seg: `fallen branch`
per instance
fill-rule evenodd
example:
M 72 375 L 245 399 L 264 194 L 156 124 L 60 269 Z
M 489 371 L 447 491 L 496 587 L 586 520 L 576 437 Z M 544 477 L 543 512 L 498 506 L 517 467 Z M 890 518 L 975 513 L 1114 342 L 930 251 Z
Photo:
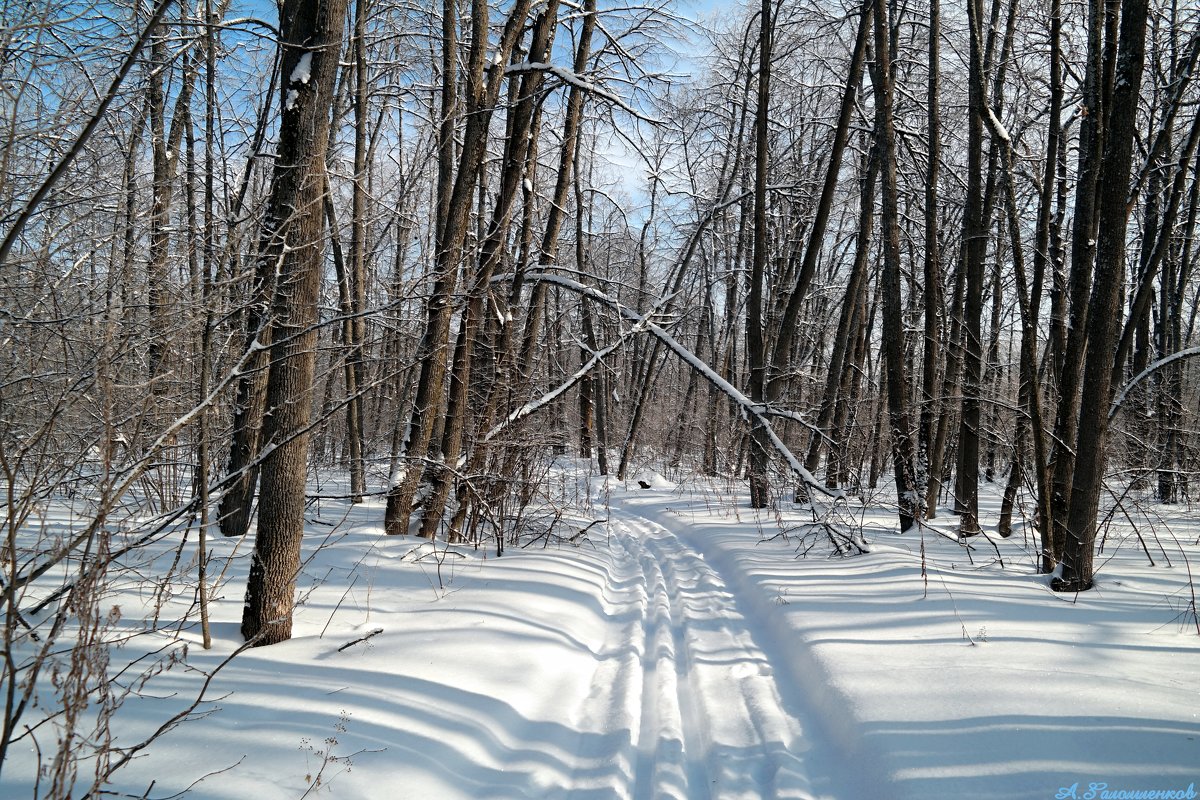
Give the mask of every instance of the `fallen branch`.
M 344 644 L 337 649 L 337 652 L 342 652 L 356 644 L 367 641 L 377 635 L 383 633 L 384 629 L 382 628 L 378 628 L 373 630 L 364 636 L 353 640 Z

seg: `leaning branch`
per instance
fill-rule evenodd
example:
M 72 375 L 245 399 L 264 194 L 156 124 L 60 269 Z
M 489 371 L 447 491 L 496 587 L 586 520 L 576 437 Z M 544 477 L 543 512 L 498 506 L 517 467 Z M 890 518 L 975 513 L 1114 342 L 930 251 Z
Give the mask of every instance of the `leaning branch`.
M 689 366 L 739 406 L 744 416 L 762 425 L 765 429 L 770 443 L 788 465 L 792 473 L 807 486 L 821 494 L 834 499 L 841 498 L 842 492 L 828 488 L 816 479 L 782 441 L 770 425 L 769 417 L 775 414 L 768 406 L 754 402 L 717 373 L 713 369 L 654 322 L 599 290 L 563 276 L 543 271 L 535 271 L 526 276 L 532 281 L 543 281 L 571 291 L 615 310 L 623 317 L 651 334 Z
M 1123 386 L 1113 401 L 1108 416 L 1109 422 L 1114 418 L 1131 391 L 1146 378 L 1165 367 L 1177 361 L 1200 356 L 1200 346 L 1185 349 L 1164 357 L 1148 365 L 1145 369 Z
M 483 438 L 483 443 L 491 442 L 497 435 L 514 423 L 537 412 L 551 403 L 581 381 L 607 357 L 616 351 L 632 336 L 642 331 L 645 326 L 640 323 L 623 333 L 619 339 L 606 347 L 594 352 L 588 362 L 555 389 L 513 411 L 509 416 L 492 428 Z M 459 469 L 466 465 L 467 458 L 465 454 L 458 459 Z
M 636 110 L 616 94 L 593 82 L 587 80 L 569 69 L 547 62 L 531 62 L 527 61 L 509 65 L 504 72 L 509 75 L 518 73 L 542 71 L 550 73 L 568 85 L 598 96 L 614 104 L 632 116 L 654 125 L 661 125 L 662 121 L 644 114 Z

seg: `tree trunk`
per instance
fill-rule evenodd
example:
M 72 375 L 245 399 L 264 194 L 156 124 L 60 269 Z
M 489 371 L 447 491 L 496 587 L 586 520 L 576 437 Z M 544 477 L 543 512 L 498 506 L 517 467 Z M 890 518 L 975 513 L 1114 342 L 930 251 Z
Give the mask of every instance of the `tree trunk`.
M 1076 434 L 1076 458 L 1072 481 L 1061 577 L 1051 582 L 1055 591 L 1083 591 L 1093 586 L 1093 560 L 1097 517 L 1105 460 L 1105 444 L 1112 393 L 1113 357 L 1119 331 L 1121 291 L 1125 277 L 1126 232 L 1131 211 L 1126 203 L 1143 67 L 1147 13 L 1147 0 L 1123 0 L 1121 11 L 1119 54 L 1099 178 L 1109 191 L 1102 192 L 1098 209 L 1099 237 L 1087 335 L 1087 355 L 1083 370 L 1083 385 L 1088 388 L 1082 397 Z
M 391 481 L 385 515 L 385 531 L 391 535 L 407 533 L 417 488 L 429 464 L 439 469 L 444 461 L 438 431 L 443 428 L 446 373 L 448 368 L 449 334 L 462 250 L 471 222 L 471 207 L 482 164 L 490 122 L 497 103 L 505 70 L 487 67 L 489 53 L 494 53 L 495 64 L 506 64 L 524 26 L 530 0 L 518 0 L 512 8 L 496 50 L 489 50 L 489 7 L 486 0 L 473 0 L 471 18 L 472 42 L 466 68 L 466 108 L 461 112 L 466 121 L 458 157 L 454 159 L 456 121 L 459 117 L 457 90 L 457 17 L 455 0 L 445 0 L 443 10 L 442 119 L 439 130 L 438 211 L 434 280 L 426 307 L 426 327 L 417 352 L 420 369 L 416 394 L 402 449 L 405 463 Z
M 1096 206 L 1100 156 L 1104 137 L 1103 121 L 1107 111 L 1103 102 L 1103 40 L 1104 0 L 1089 0 L 1088 49 L 1079 137 L 1079 162 L 1072 229 L 1071 265 L 1067 297 L 1069 322 L 1060 370 L 1056 383 L 1059 396 L 1054 435 L 1055 447 L 1052 463 L 1052 482 L 1050 546 L 1044 549 L 1044 567 L 1061 560 L 1067 536 L 1066 522 L 1071 492 L 1071 479 L 1075 464 L 1075 452 L 1071 445 L 1078 431 L 1081 381 L 1085 354 L 1093 264 L 1096 250 L 1097 221 Z
M 874 201 L 880 160 L 878 143 L 874 143 L 870 148 L 861 182 L 859 216 L 854 259 L 849 280 L 841 308 L 816 425 L 817 430 L 812 433 L 804 467 L 814 473 L 819 464 L 824 432 L 835 442 L 834 433 L 838 428 L 834 421 L 839 402 L 844 402 L 843 388 L 847 361 L 855 345 L 866 292 L 874 218 Z
M 970 62 L 967 159 L 967 192 L 964 214 L 962 257 L 965 276 L 964 317 L 963 401 L 959 432 L 955 508 L 961 514 L 960 531 L 963 536 L 979 534 L 978 509 L 978 493 L 982 384 L 982 313 L 988 222 L 985 216 L 983 190 L 983 118 L 985 101 L 984 90 L 983 47 L 981 38 L 982 10 L 979 0 L 968 0 Z
M 1057 276 L 1059 272 L 1057 238 L 1053 215 L 1058 167 L 1062 152 L 1060 120 L 1063 98 L 1061 55 L 1061 0 L 1051 0 L 1050 12 L 1049 73 L 1050 94 L 1046 151 L 1043 166 L 1033 256 L 1033 269 L 1028 318 L 1023 320 L 1023 346 L 1031 320 L 1035 334 L 1040 312 L 1041 295 L 1047 269 Z M 1054 555 L 1051 547 L 1052 535 L 1051 478 L 1046 461 L 1046 446 L 1043 420 L 1031 420 L 1031 430 L 1035 451 L 1035 464 L 1038 471 L 1038 528 L 1042 543 L 1041 570 L 1048 573 L 1054 569 Z M 1037 377 L 1037 362 L 1035 357 L 1031 372 L 1025 374 L 1024 353 L 1022 382 Z M 1053 362 L 1055 321 L 1051 313 L 1051 342 L 1046 346 Z M 1031 384 L 1029 399 L 1037 403 L 1040 417 L 1040 390 Z
M 872 298 L 868 303 L 868 288 L 865 281 L 857 298 L 858 309 L 854 314 L 855 326 L 848 364 L 843 368 L 831 428 L 830 454 L 826 471 L 826 484 L 828 488 L 843 487 L 853 492 L 859 491 L 861 479 L 861 468 L 854 480 L 850 480 L 850 468 L 852 461 L 850 454 L 854 428 L 861 408 L 866 405 L 861 398 L 864 382 L 864 367 L 869 357 L 869 345 L 879 304 L 880 284 L 876 285 Z
M 316 326 L 322 252 L 324 172 L 331 106 L 347 0 L 286 0 L 281 8 L 280 28 L 284 82 L 280 139 L 259 256 L 260 261 L 278 266 L 278 281 L 272 304 L 274 335 L 267 386 L 267 409 L 263 421 L 264 448 L 270 448 L 262 467 L 262 499 L 241 628 L 244 637 L 258 646 L 290 639 L 294 593 L 303 534 L 309 423 L 318 331 Z
M 939 189 L 940 161 L 940 0 L 931 0 L 929 13 L 928 78 L 927 100 L 928 152 L 924 206 L 924 257 L 923 261 L 924 299 L 924 334 L 922 354 L 922 376 L 918 433 L 918 484 L 926 494 L 926 518 L 936 517 L 936 496 L 930 501 L 930 487 L 936 485 L 936 476 L 932 475 L 933 452 L 941 403 L 939 399 L 940 370 L 942 359 L 942 324 L 943 306 L 940 244 L 938 240 Z
M 771 356 L 770 371 L 767 377 L 766 393 L 769 400 L 776 401 L 780 398 L 798 325 L 799 313 L 808 294 L 808 289 L 815 273 L 819 255 L 823 247 L 829 219 L 833 206 L 844 153 L 850 132 L 871 29 L 871 11 L 874 0 L 867 0 L 860 13 L 859 24 L 842 95 L 834 137 L 824 181 L 800 267 L 780 320 L 777 337 Z M 818 421 L 818 427 L 824 430 L 828 423 L 826 419 L 823 424 Z
M 147 270 L 147 301 L 150 326 L 156 330 L 167 330 L 168 266 L 170 238 L 170 213 L 175 155 L 169 149 L 165 124 L 166 110 L 164 88 L 165 72 L 168 68 L 167 48 L 168 32 L 164 30 L 154 34 L 150 50 L 150 71 L 148 100 L 152 161 L 152 207 L 150 217 L 150 243 Z M 164 337 L 156 336 L 151 338 L 147 350 L 148 374 L 153 392 L 162 393 L 164 387 L 160 379 L 164 357 Z
M 249 528 L 259 470 L 258 457 L 265 398 L 267 359 L 270 344 L 269 305 L 274 288 L 275 266 L 271 259 L 257 254 L 250 282 L 247 305 L 240 313 L 244 349 L 255 348 L 237 381 L 233 411 L 232 437 L 225 472 L 224 489 L 218 508 L 218 522 L 221 533 L 228 538 L 244 536 Z M 234 222 L 242 213 L 250 184 L 250 177 L 266 136 L 273 96 L 281 68 L 277 57 L 271 73 L 268 92 L 264 96 L 261 112 L 256 123 L 252 153 L 245 166 L 235 203 L 228 213 L 229 239 L 224 254 L 226 259 L 233 261 Z M 219 273 L 224 269 L 218 263 L 215 270 Z M 260 249 L 265 240 L 259 239 Z
M 1187 495 L 1187 480 L 1183 472 L 1185 456 L 1184 447 L 1185 437 L 1181 428 L 1183 419 L 1183 373 L 1181 364 L 1176 362 L 1156 375 L 1156 391 L 1161 443 L 1158 480 L 1158 497 L 1161 503 L 1174 503 Z M 1200 209 L 1200 158 L 1193 164 L 1187 218 L 1179 237 L 1181 244 L 1178 260 L 1168 259 L 1169 268 L 1162 281 L 1158 336 L 1160 357 L 1176 352 L 1184 346 L 1183 329 L 1183 313 L 1184 291 L 1189 278 L 1197 216 Z
M 479 254 L 479 265 L 469 288 L 467 302 L 455 348 L 451 378 L 439 455 L 427 465 L 424 480 L 429 486 L 422 515 L 420 534 L 425 538 L 433 538 L 439 525 L 450 493 L 459 457 L 463 451 L 472 362 L 477 338 L 484 323 L 485 307 L 492 276 L 501 256 L 502 246 L 507 237 L 511 213 L 521 186 L 531 134 L 531 127 L 545 72 L 536 69 L 521 76 L 515 109 L 511 110 L 510 131 L 505 150 L 504 165 L 490 223 Z M 547 61 L 557 18 L 558 0 L 550 0 L 535 22 L 530 47 L 532 61 Z
M 755 120 L 755 169 L 752 261 L 747 292 L 746 342 L 749 365 L 749 398 L 756 403 L 766 402 L 766 356 L 763 322 L 763 287 L 768 255 L 767 206 L 768 150 L 772 23 L 772 0 L 762 0 L 760 11 L 758 90 Z M 752 508 L 765 508 L 769 502 L 767 434 L 761 421 L 753 421 L 751 425 L 749 463 L 750 503 Z
M 349 320 L 345 327 L 345 378 L 347 394 L 346 415 L 351 503 L 361 503 L 365 492 L 364 411 L 363 391 L 365 382 L 365 372 L 363 360 L 366 335 L 366 269 L 368 117 L 367 112 L 369 80 L 366 52 L 366 24 L 368 0 L 355 0 L 353 44 L 354 72 L 354 132 L 353 177 L 351 211 L 350 253 L 347 287 Z
M 900 531 L 906 531 L 921 520 L 922 488 L 916 483 L 915 454 L 909 411 L 909 382 L 904 354 L 899 213 L 897 194 L 897 172 L 888 12 L 886 2 L 876 0 L 875 35 L 876 63 L 872 74 L 875 98 L 875 125 L 882 180 L 881 229 L 883 257 L 883 357 L 886 363 L 886 390 Z

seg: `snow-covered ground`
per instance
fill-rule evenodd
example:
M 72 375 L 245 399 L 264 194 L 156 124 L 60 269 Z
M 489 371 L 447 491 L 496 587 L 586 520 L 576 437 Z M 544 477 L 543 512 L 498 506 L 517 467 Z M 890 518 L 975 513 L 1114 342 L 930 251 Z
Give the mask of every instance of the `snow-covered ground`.
M 185 721 L 121 770 L 112 789 L 128 796 L 167 797 L 186 788 L 197 798 L 513 798 L 1034 798 L 1103 797 L 1102 791 L 1185 790 L 1200 781 L 1200 648 L 1188 561 L 1200 569 L 1197 527 L 1183 508 L 1139 525 L 1154 566 L 1126 523 L 1112 526 L 1095 592 L 1056 596 L 1034 570 L 1035 548 L 1019 532 L 1009 540 L 976 538 L 968 549 L 933 530 L 899 536 L 885 507 L 854 508 L 873 548 L 869 555 L 836 559 L 819 539 L 806 538 L 804 510 L 753 512 L 730 489 L 654 479 L 649 489 L 592 483 L 579 526 L 601 519 L 572 544 L 544 539 L 504 554 L 382 536 L 382 505 L 322 501 L 312 507 L 295 637 L 282 645 L 245 651 L 224 665 L 208 686 L 203 718 Z M 238 629 L 249 545 L 216 538 L 213 573 L 223 570 L 213 611 L 214 648 L 204 652 L 194 626 L 179 633 L 189 644 L 186 661 L 157 676 L 116 711 L 117 747 L 141 740 L 196 695 L 202 681 L 241 644 Z M 0 779 L 0 797 L 31 796 L 35 758 L 27 738 L 11 752 Z M 130 632 L 156 598 L 132 582 L 113 597 Z M 165 641 L 158 634 L 136 638 L 118 654 L 133 655 Z M 191 591 L 165 600 L 177 616 L 193 602 Z M 932 525 L 951 531 L 954 518 L 944 513 Z M 44 728 L 40 745 L 54 747 Z

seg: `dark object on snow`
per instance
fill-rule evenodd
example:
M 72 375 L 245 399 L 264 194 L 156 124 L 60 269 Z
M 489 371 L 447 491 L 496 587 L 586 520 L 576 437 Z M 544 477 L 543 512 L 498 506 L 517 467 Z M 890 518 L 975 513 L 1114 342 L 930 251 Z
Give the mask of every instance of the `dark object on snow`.
M 643 489 L 647 489 L 651 488 L 650 483 L 639 479 L 637 484 Z
M 338 652 L 342 652 L 354 645 L 368 640 L 375 636 L 384 632 L 384 628 L 378 628 L 371 631 L 365 635 L 344 644 L 337 649 Z

